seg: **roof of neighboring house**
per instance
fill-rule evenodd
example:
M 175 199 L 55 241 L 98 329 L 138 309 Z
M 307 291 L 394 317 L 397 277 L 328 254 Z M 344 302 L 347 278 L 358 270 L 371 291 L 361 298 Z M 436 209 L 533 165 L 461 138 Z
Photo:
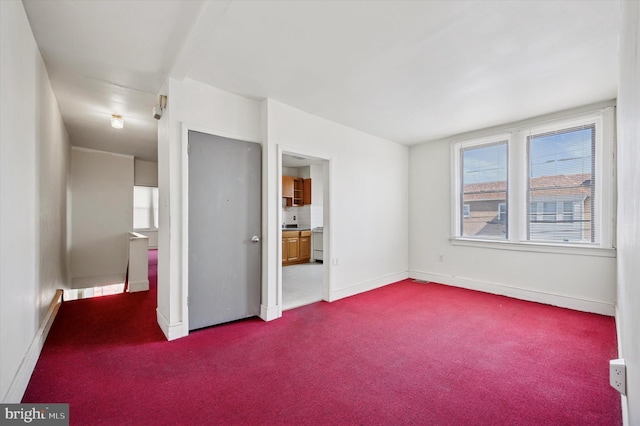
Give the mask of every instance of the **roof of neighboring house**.
M 592 187 L 591 174 L 574 174 L 568 175 L 545 176 L 531 179 L 532 197 L 543 197 L 563 195 L 568 196 L 580 196 L 585 198 L 591 195 Z M 496 181 L 492 182 L 487 182 L 470 184 L 464 185 L 465 201 L 475 201 L 504 200 L 506 197 L 506 181 Z

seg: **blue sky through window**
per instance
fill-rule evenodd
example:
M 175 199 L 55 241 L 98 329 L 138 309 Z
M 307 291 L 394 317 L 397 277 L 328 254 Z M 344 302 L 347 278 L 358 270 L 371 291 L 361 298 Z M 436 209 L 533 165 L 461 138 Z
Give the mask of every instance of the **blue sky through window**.
M 578 174 L 592 174 L 593 155 L 592 148 L 593 127 L 571 130 L 561 133 L 537 136 L 533 136 L 530 140 L 529 154 L 530 158 L 530 177 L 552 176 Z
M 463 184 L 468 184 L 501 181 L 505 181 L 507 176 L 507 141 L 497 144 L 468 148 L 463 150 Z

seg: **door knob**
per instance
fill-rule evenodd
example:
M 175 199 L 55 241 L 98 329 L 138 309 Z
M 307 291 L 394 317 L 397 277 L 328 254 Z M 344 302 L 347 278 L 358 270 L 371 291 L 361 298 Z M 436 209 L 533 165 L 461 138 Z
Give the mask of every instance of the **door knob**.
M 253 236 L 251 239 L 252 242 L 254 243 L 258 243 L 260 240 L 261 239 L 257 236 Z

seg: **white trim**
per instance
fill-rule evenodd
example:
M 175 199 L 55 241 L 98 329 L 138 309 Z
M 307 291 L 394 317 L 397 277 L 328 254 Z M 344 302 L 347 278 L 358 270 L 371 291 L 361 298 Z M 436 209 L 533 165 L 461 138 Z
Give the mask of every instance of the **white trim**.
M 93 276 L 73 277 L 71 280 L 71 289 L 81 289 L 93 287 L 100 287 L 108 285 L 121 284 L 125 283 L 126 280 L 126 263 L 124 267 L 125 272 L 121 273 L 99 275 Z
M 596 162 L 596 200 L 600 223 L 600 244 L 607 247 L 615 247 L 616 197 L 616 166 L 615 168 L 616 135 L 615 107 L 610 107 L 603 110 L 602 115 L 602 124 L 599 136 L 603 142 L 600 145 L 600 151 L 598 151 L 598 145 L 596 143 L 596 159 L 599 154 L 602 160 Z
M 174 324 L 170 324 L 169 321 L 159 309 L 156 309 L 157 317 L 157 322 L 165 336 L 169 341 L 188 336 L 188 327 L 185 327 L 185 323 L 179 322 Z
M 208 133 L 199 126 L 181 122 L 181 133 L 182 133 L 180 150 L 181 154 L 181 193 L 182 197 L 181 214 L 181 248 L 180 258 L 181 270 L 181 312 L 182 314 L 181 323 L 184 323 L 185 336 L 189 334 L 189 320 L 188 291 L 189 283 L 188 279 L 189 275 L 189 255 L 188 251 L 189 243 L 188 233 L 189 227 L 189 156 L 188 152 L 189 142 L 188 134 L 189 130 L 194 130 Z
M 524 120 L 495 126 L 459 134 L 451 137 L 434 140 L 432 142 L 445 140 L 454 143 L 474 139 L 479 139 L 485 137 L 489 137 L 494 134 L 498 134 L 513 131 L 520 132 L 529 128 L 533 125 L 543 125 L 549 122 L 556 122 L 560 120 L 570 120 L 610 108 L 615 108 L 616 104 L 616 99 L 608 100 L 580 107 L 529 118 Z
M 348 287 L 332 291 L 330 295 L 329 302 L 333 302 L 337 300 L 355 295 L 391 284 L 409 278 L 409 272 L 402 272 L 400 273 L 392 274 L 355 284 Z
M 189 308 L 188 304 L 189 296 L 189 231 L 189 155 L 188 150 L 189 144 L 188 135 L 189 131 L 194 131 L 217 136 L 249 142 L 257 143 L 261 145 L 261 158 L 266 154 L 264 145 L 261 139 L 245 135 L 241 135 L 226 131 L 207 127 L 183 121 L 181 125 L 181 196 L 181 214 L 182 218 L 181 229 L 182 234 L 181 239 L 181 256 L 180 260 L 181 264 L 181 308 L 182 316 L 181 321 L 172 327 L 177 327 L 181 325 L 183 335 L 177 336 L 178 337 L 189 335 Z M 262 288 L 267 284 L 261 269 L 261 275 L 260 282 L 262 295 Z M 263 188 L 261 183 L 260 193 L 262 198 Z M 264 180 L 264 172 L 259 179 Z M 265 208 L 262 204 L 260 208 Z M 264 250 L 264 246 L 260 249 Z
M 556 293 L 538 291 L 497 283 L 476 280 L 462 277 L 411 270 L 409 273 L 410 278 L 418 279 L 462 288 L 510 297 L 522 300 L 546 304 L 580 311 L 594 313 L 610 316 L 615 315 L 615 304 L 587 299 L 579 298 Z
M 526 141 L 528 136 L 534 136 L 555 131 L 567 129 L 593 124 L 594 128 L 595 147 L 593 153 L 594 157 L 595 191 L 594 196 L 595 200 L 592 214 L 595 218 L 594 241 L 597 246 L 605 248 L 611 247 L 611 231 L 607 221 L 613 208 L 605 208 L 604 199 L 604 187 L 610 188 L 605 192 L 609 195 L 611 191 L 610 177 L 606 177 L 612 168 L 606 164 L 612 162 L 607 160 L 613 140 L 609 144 L 603 137 L 606 128 L 609 132 L 614 125 L 611 114 L 607 115 L 609 119 L 605 120 L 605 113 L 614 108 L 609 108 L 592 112 L 583 116 L 579 116 L 566 120 L 559 119 L 526 129 L 521 132 L 521 141 L 525 146 L 525 151 L 527 145 Z M 526 170 L 528 170 L 530 159 L 527 151 L 525 155 Z M 524 209 L 525 220 L 528 224 L 526 212 L 528 207 L 520 205 L 520 209 Z M 521 241 L 526 241 L 526 231 L 521 237 Z M 525 203 L 527 197 L 525 192 Z
M 277 234 L 277 243 L 278 247 L 277 252 L 277 304 L 281 317 L 283 304 L 282 297 L 282 231 L 281 227 L 282 221 L 282 210 L 281 206 L 282 192 L 282 154 L 288 154 L 297 155 L 322 160 L 323 168 L 323 258 L 323 282 L 322 295 L 324 301 L 331 301 L 333 274 L 333 268 L 330 261 L 331 257 L 332 227 L 331 228 L 332 203 L 331 201 L 333 192 L 331 175 L 332 177 L 333 163 L 331 156 L 282 144 L 277 144 L 277 168 L 278 174 L 277 191 L 277 221 L 278 227 Z
M 514 133 L 515 132 L 511 131 L 507 132 L 498 133 L 477 138 L 461 140 L 456 141 L 454 144 L 457 149 L 463 148 L 467 148 L 476 146 L 487 145 L 500 144 L 506 141 L 508 143 L 511 139 Z
M 451 240 L 454 245 L 475 245 L 466 242 L 479 240 L 484 244 L 496 244 L 499 249 L 514 249 L 528 251 L 545 251 L 557 253 L 585 254 L 589 255 L 615 257 L 614 241 L 615 193 L 615 171 L 614 162 L 615 144 L 614 101 L 601 104 L 599 109 L 585 107 L 579 113 L 577 109 L 564 116 L 560 113 L 551 115 L 540 121 L 533 119 L 496 128 L 495 134 L 490 134 L 488 130 L 481 130 L 476 138 L 457 136 L 450 139 L 451 153 L 451 217 Z M 595 150 L 594 154 L 595 172 L 595 201 L 593 214 L 595 218 L 594 229 L 594 243 L 559 244 L 527 240 L 527 223 L 528 165 L 527 136 L 575 127 L 595 123 Z M 461 149 L 478 145 L 486 145 L 506 139 L 508 143 L 508 194 L 507 198 L 508 220 L 508 240 L 491 240 L 487 238 L 462 237 L 460 210 L 461 172 Z M 576 250 L 568 250 L 574 246 Z M 591 255 L 585 252 L 591 250 Z
M 510 192 L 511 163 L 510 158 L 510 153 L 512 145 L 513 132 L 504 132 L 491 135 L 487 135 L 479 138 L 451 141 L 451 157 L 453 166 L 451 169 L 451 210 L 453 213 L 453 220 L 451 224 L 451 236 L 462 236 L 461 203 L 460 197 L 462 187 L 461 164 L 461 158 L 460 151 L 463 149 L 476 146 L 500 144 L 506 141 L 507 153 L 507 161 L 506 165 L 507 179 L 507 191 Z M 507 201 L 509 198 L 509 194 L 507 194 Z
M 185 129 L 212 135 L 249 142 L 253 142 L 263 144 L 263 141 L 259 138 L 252 136 L 248 135 L 243 135 L 236 133 L 231 132 L 224 130 L 203 126 L 196 124 L 184 121 L 182 121 L 181 124 L 183 132 L 183 137 L 185 136 L 184 131 Z
M 140 280 L 142 281 L 129 282 L 128 285 L 128 292 L 132 292 L 147 291 L 149 290 L 149 281 L 147 280 Z
M 271 321 L 280 318 L 282 314 L 281 304 L 279 305 L 269 307 L 263 304 L 261 304 L 260 318 L 265 321 Z
M 450 238 L 451 245 L 493 249 L 548 253 L 578 255 L 615 258 L 617 256 L 615 248 L 604 248 L 591 245 L 569 245 L 529 242 L 519 242 L 490 240 L 463 238 Z
M 20 403 L 30 380 L 51 327 L 55 319 L 62 302 L 63 291 L 58 289 L 55 294 L 42 322 L 31 343 L 14 377 L 2 402 L 3 403 Z

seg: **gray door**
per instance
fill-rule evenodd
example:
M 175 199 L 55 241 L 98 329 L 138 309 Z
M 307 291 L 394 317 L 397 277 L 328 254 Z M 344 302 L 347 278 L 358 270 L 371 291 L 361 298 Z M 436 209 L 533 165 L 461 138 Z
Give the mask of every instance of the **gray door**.
M 189 130 L 189 256 L 189 326 L 191 330 L 253 316 L 259 314 L 260 297 L 261 225 L 261 148 L 260 144 L 215 136 Z

